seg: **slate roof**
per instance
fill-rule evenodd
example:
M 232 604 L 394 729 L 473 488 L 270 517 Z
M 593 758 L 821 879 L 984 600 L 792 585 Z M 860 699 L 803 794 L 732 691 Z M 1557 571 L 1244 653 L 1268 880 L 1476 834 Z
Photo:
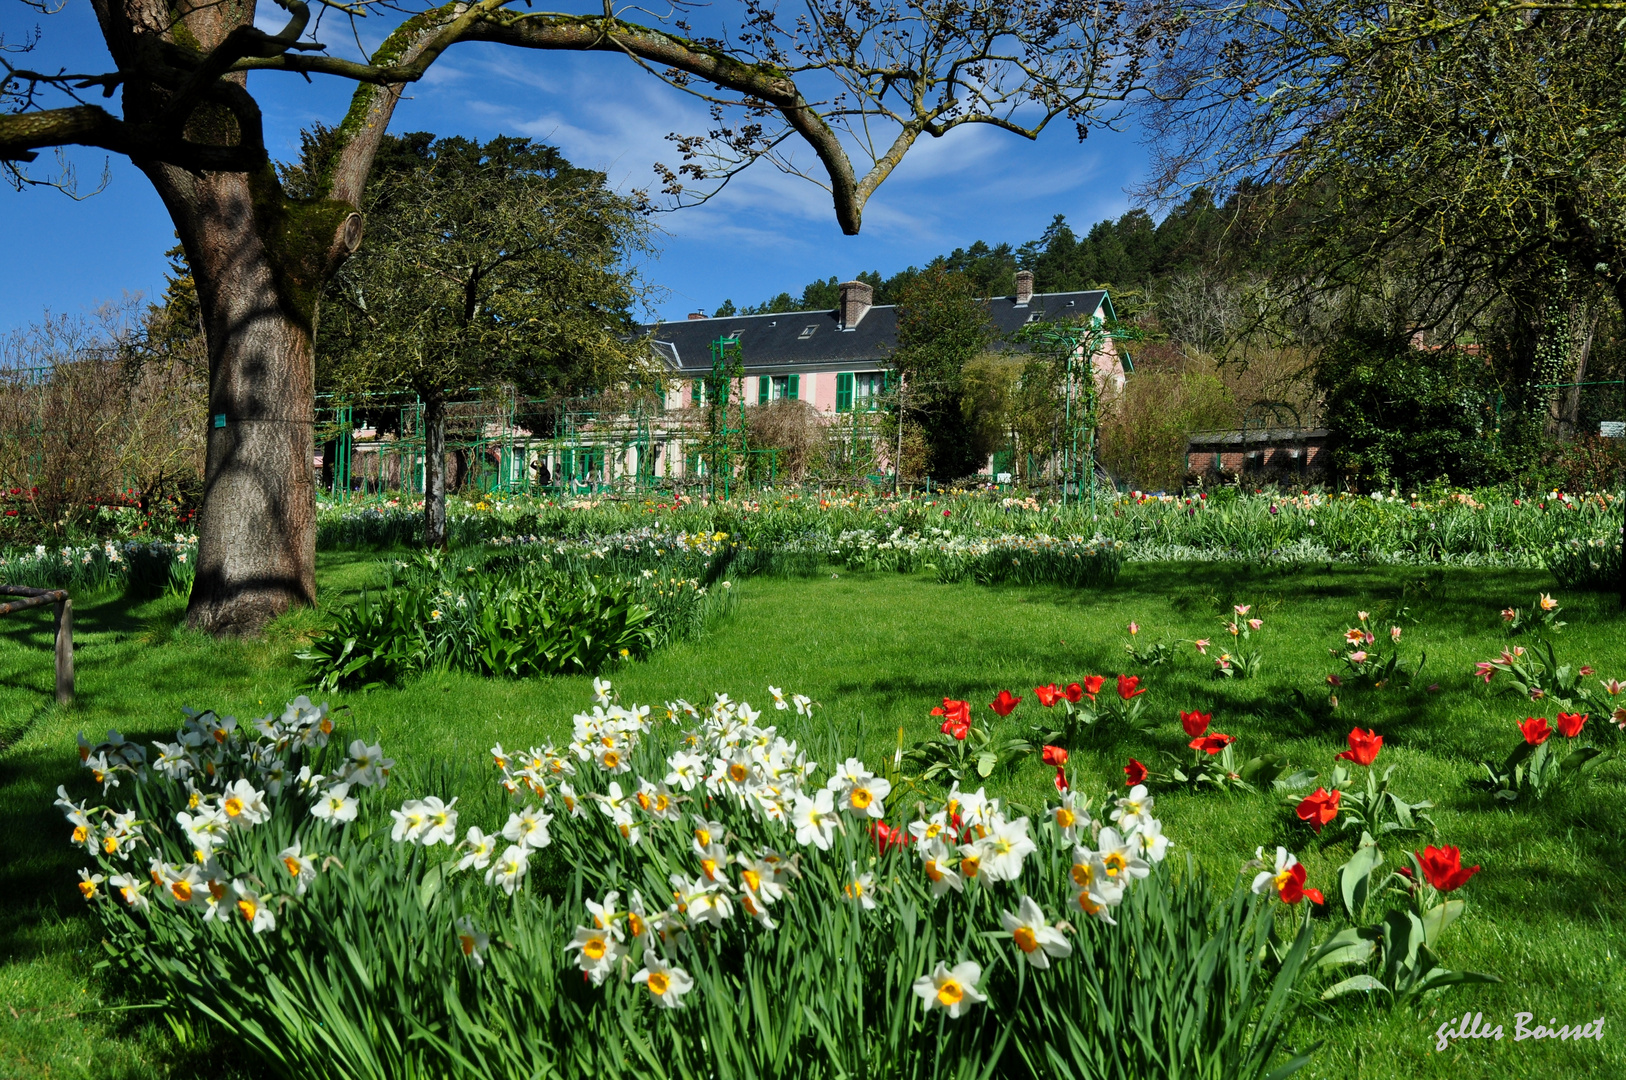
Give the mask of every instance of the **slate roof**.
M 898 338 L 896 305 L 873 305 L 851 331 L 840 328 L 835 310 L 825 310 L 701 319 L 646 325 L 643 329 L 652 334 L 654 350 L 679 372 L 699 372 L 711 368 L 709 345 L 720 336 L 739 335 L 745 372 L 781 370 L 860 370 L 884 367 Z M 1008 340 L 1028 321 L 1061 321 L 1074 316 L 1092 314 L 1104 301 L 1111 308 L 1104 290 L 1034 294 L 1028 304 L 1017 306 L 1014 295 L 988 300 L 990 316 L 1002 337 Z

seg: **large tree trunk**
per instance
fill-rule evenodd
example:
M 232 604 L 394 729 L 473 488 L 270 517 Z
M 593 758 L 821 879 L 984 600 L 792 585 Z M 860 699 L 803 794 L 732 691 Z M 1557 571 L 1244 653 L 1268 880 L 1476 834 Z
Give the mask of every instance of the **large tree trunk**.
M 433 392 L 425 396 L 424 424 L 425 428 L 425 483 L 424 502 L 425 522 L 424 543 L 426 548 L 444 548 L 446 544 L 445 409 L 445 395 Z
M 307 207 L 285 202 L 271 174 L 194 173 L 152 164 L 146 169 L 176 222 L 199 293 L 209 352 L 210 378 L 204 494 L 198 525 L 198 563 L 188 611 L 188 625 L 216 634 L 253 633 L 287 608 L 314 603 L 314 322 L 316 297 L 332 265 L 360 242 L 360 221 L 346 206 L 328 202 Z

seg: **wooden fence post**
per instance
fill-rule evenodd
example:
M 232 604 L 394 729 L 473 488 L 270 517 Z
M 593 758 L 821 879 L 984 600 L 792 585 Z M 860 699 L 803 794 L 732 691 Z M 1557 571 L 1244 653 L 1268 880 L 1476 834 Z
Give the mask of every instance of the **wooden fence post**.
M 75 679 L 72 634 L 72 602 L 64 592 L 61 599 L 55 606 L 55 696 L 58 704 L 67 705 L 73 702 L 75 691 Z

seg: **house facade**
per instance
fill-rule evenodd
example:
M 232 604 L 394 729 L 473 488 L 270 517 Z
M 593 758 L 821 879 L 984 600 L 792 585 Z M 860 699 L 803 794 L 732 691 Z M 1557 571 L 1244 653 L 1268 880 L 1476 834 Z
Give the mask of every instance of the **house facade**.
M 891 361 L 899 337 L 896 305 L 874 305 L 872 287 L 858 280 L 841 284 L 837 309 L 720 317 L 690 316 L 686 321 L 646 325 L 654 356 L 666 371 L 664 413 L 657 438 L 663 445 L 655 450 L 655 475 L 676 478 L 695 470 L 694 431 L 679 418 L 699 412 L 712 390 L 713 343 L 723 338 L 738 342 L 740 376 L 731 400 L 750 406 L 786 399 L 805 402 L 827 421 L 878 409 L 895 376 Z M 1025 271 L 1016 274 L 1016 293 L 988 300 L 988 313 L 1000 338 L 1009 345 L 1026 323 L 1066 323 L 1092 319 L 1098 324 L 1114 317 L 1106 290 L 1043 294 L 1032 292 L 1032 274 Z M 1094 375 L 1102 389 L 1123 387 L 1126 363 L 1109 340 L 1093 359 Z

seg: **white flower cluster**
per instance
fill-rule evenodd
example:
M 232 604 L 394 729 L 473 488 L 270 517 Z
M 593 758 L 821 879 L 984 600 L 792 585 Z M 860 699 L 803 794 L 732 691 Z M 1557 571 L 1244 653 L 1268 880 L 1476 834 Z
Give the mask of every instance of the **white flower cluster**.
M 151 857 L 145 877 L 122 871 L 111 876 L 80 870 L 80 889 L 87 899 L 94 899 L 103 883 L 130 907 L 145 908 L 153 891 L 179 906 L 201 909 L 206 920 L 241 918 L 257 933 L 276 927 L 277 895 L 229 873 L 218 857 L 236 832 L 264 824 L 272 814 L 271 802 L 293 788 L 312 798 L 311 815 L 334 826 L 355 819 L 358 807 L 352 788 L 383 788 L 394 764 L 378 747 L 356 739 L 332 777 L 314 773 L 308 764 L 293 772 L 293 761 L 305 751 L 327 746 L 334 727 L 325 702 L 318 707 L 301 695 L 279 715 L 272 713 L 241 726 L 235 717 L 186 709 L 184 722 L 173 742 L 155 741 L 151 770 L 180 787 L 186 802 L 173 821 L 193 854 L 190 861 L 175 864 Z M 71 842 L 105 858 L 128 861 L 140 845 L 152 846 L 134 812 L 74 803 L 60 787 L 57 802 L 73 827 Z M 94 747 L 80 734 L 80 757 L 105 793 L 127 775 L 140 784 L 148 778 L 147 751 L 114 732 Z M 295 895 L 303 894 L 317 873 L 316 855 L 306 853 L 298 840 L 277 855 Z M 420 802 L 426 821 L 414 839 L 439 836 L 434 830 L 455 827 L 455 812 L 431 799 Z M 436 821 L 437 811 L 450 811 L 451 822 Z

